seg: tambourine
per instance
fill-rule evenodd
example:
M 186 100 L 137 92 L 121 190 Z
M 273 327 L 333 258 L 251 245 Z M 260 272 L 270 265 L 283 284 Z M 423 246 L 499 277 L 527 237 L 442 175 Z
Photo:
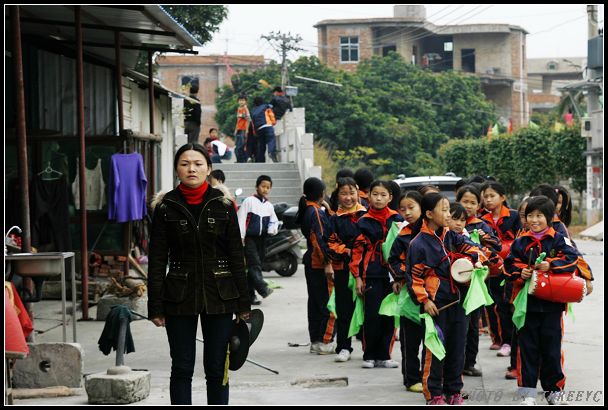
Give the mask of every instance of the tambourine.
M 530 279 L 530 284 L 528 290 L 528 294 L 547 301 L 559 303 L 564 303 L 581 302 L 586 294 L 586 280 L 571 274 L 549 274 L 549 272 L 541 272 L 534 270 Z
M 466 283 L 470 282 L 472 274 L 474 267 L 473 263 L 467 258 L 461 258 L 454 261 L 451 266 L 451 273 L 452 277 L 456 282 L 461 283 Z

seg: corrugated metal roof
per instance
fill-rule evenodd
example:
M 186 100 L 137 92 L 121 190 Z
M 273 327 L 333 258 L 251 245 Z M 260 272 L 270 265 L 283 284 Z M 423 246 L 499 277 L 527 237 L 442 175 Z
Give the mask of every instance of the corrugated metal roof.
M 82 10 L 82 23 L 100 26 L 107 28 L 112 27 L 141 30 L 150 30 L 154 32 L 140 33 L 120 31 L 122 46 L 141 45 L 177 49 L 190 49 L 201 44 L 158 5 L 134 6 L 95 6 L 83 5 Z M 21 5 L 20 9 L 22 34 L 30 35 L 63 41 L 69 48 L 75 40 L 75 30 L 73 26 L 65 24 L 75 24 L 74 5 Z M 83 42 L 90 42 L 108 44 L 114 44 L 114 31 L 110 30 L 90 27 L 83 27 Z M 85 44 L 84 48 L 85 53 L 93 55 L 109 62 L 114 62 L 115 56 L 114 49 L 89 46 Z M 133 67 L 136 61 L 139 50 L 121 49 L 121 57 L 124 66 Z

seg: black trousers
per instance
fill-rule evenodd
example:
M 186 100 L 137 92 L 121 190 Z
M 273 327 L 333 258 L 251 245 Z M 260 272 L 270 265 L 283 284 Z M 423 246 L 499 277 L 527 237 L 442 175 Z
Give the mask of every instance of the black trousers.
M 533 312 L 527 311 L 524 326 L 518 331 L 519 341 L 519 347 L 518 368 L 520 372 L 518 383 L 522 395 L 536 395 L 537 382 L 540 377 L 542 389 L 546 392 L 560 391 L 564 389 L 566 377 L 562 367 L 562 353 L 561 348 L 563 325 L 563 312 Z
M 462 373 L 464 365 L 464 356 L 466 333 L 466 318 L 464 310 L 459 303 L 446 309 L 441 312 L 434 318 L 435 324 L 439 326 L 442 330 L 445 338 L 445 344 L 446 356 L 440 361 L 434 356 L 428 348 L 425 348 L 423 356 L 423 392 L 426 399 L 429 400 L 433 397 L 444 394 L 451 395 L 461 392 L 463 386 Z
M 203 312 L 200 317 L 204 342 L 203 355 L 203 362 L 207 388 L 207 404 L 228 404 L 229 395 L 228 376 L 228 346 L 232 325 L 232 313 L 213 315 L 209 315 Z M 192 378 L 194 370 L 196 355 L 196 338 L 199 315 L 188 315 L 186 316 L 166 316 L 166 330 L 169 342 L 172 361 L 170 383 L 170 394 L 171 404 L 192 404 Z
M 514 325 L 513 328 L 511 342 L 510 368 L 513 369 L 517 369 L 517 359 L 518 353 L 517 351 L 519 347 L 518 334 L 517 329 Z
M 404 317 L 400 317 L 400 339 L 402 359 L 402 370 L 404 385 L 408 387 L 421 382 L 421 365 L 419 357 L 420 351 L 420 347 L 424 338 L 424 328 L 420 325 Z M 401 290 L 406 292 L 406 289 Z
M 263 297 L 268 296 L 268 284 L 264 281 L 262 273 L 262 261 L 265 255 L 265 237 L 255 237 L 245 236 L 245 256 L 248 269 L 247 273 L 249 293 L 250 298 L 252 302 L 255 297 L 255 290 Z
M 366 278 L 365 285 L 366 291 L 363 296 L 364 300 L 363 348 L 364 350 L 363 360 L 389 360 L 391 348 L 394 341 L 394 317 L 390 316 L 380 315 L 379 310 L 382 300 L 393 291 L 389 279 L 388 278 Z
M 509 301 L 512 284 L 507 283 L 503 286 L 499 286 L 503 278 L 497 277 L 493 277 L 489 279 L 489 292 L 495 303 L 487 308 L 490 325 L 489 323 L 493 343 L 501 344 L 511 344 L 512 326 L 513 328 L 511 306 Z
M 481 314 L 481 307 L 471 312 L 469 316 L 467 316 L 467 322 L 468 322 L 466 339 L 465 360 L 465 368 L 474 366 L 476 363 L 476 359 L 478 354 L 479 348 L 479 321 Z
M 337 340 L 336 353 L 338 353 L 344 349 L 350 352 L 353 351 L 350 337 L 348 337 L 348 332 L 354 309 L 355 303 L 352 298 L 352 290 L 348 288 L 348 285 L 350 273 L 348 267 L 346 269 L 335 271 L 334 278 L 337 317 L 336 321 L 337 333 Z
M 334 338 L 335 328 L 335 320 L 327 308 L 327 305 L 333 284 L 328 282 L 323 269 L 313 269 L 305 262 L 305 273 L 308 295 L 307 313 L 308 315 L 308 328 L 311 343 L 321 342 L 326 343 L 332 342 Z

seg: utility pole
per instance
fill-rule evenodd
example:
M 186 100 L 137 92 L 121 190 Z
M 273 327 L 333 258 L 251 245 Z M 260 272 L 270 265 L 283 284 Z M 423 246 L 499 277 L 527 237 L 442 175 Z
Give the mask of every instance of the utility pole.
M 278 52 L 282 59 L 282 63 L 281 86 L 284 90 L 286 86 L 289 82 L 287 66 L 287 53 L 290 51 L 301 51 L 303 49 L 295 45 L 303 40 L 300 35 L 292 36 L 291 33 L 283 34 L 279 31 L 276 34 L 273 30 L 269 35 L 262 35 L 261 38 L 267 40 L 274 49 Z
M 588 23 L 588 54 L 587 83 L 585 89 L 587 93 L 587 104 L 589 119 L 587 145 L 586 157 L 587 173 L 587 224 L 591 225 L 603 218 L 603 114 L 603 109 L 599 103 L 599 97 L 603 92 L 603 60 L 602 56 L 603 42 L 603 36 L 598 30 L 598 5 L 587 5 Z

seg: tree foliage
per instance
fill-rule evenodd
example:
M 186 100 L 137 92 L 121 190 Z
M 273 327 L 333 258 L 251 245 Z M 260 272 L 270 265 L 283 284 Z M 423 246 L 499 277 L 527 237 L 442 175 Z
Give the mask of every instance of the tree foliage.
M 396 52 L 384 57 L 375 57 L 361 62 L 356 72 L 350 73 L 330 69 L 314 57 L 302 57 L 289 65 L 289 75 L 292 85 L 298 86 L 298 94 L 294 99 L 294 107 L 306 107 L 306 132 L 312 132 L 319 143 L 334 154 L 334 158 L 342 167 L 357 161 L 357 156 L 369 148 L 376 154 L 365 154 L 363 160 L 377 175 L 431 175 L 440 171 L 441 165 L 437 157 L 437 149 L 450 139 L 468 138 L 484 134 L 487 126 L 495 120 L 494 106 L 486 100 L 477 77 L 453 72 L 435 73 L 407 63 Z M 238 94 L 245 92 L 251 97 L 261 95 L 267 102 L 271 97 L 271 88 L 265 88 L 258 83 L 261 78 L 273 85 L 280 84 L 280 65 L 273 63 L 254 72 L 241 73 L 236 79 L 233 75 L 233 87 L 224 87 L 218 92 L 216 120 L 224 133 L 233 133 Z M 341 84 L 340 87 L 297 79 L 296 75 Z
M 520 194 L 528 192 L 539 183 L 557 184 L 561 180 L 572 178 L 572 187 L 581 192 L 585 187 L 585 161 L 584 157 L 585 141 L 580 135 L 580 126 L 575 125 L 556 132 L 546 127 L 535 129 L 523 128 L 511 135 L 504 134 L 491 139 L 476 139 L 452 140 L 442 146 L 439 151 L 441 161 L 446 171 L 451 171 L 463 176 L 482 175 L 492 175 L 502 183 L 510 194 Z
M 162 8 L 166 10 L 176 20 L 202 44 L 211 40 L 212 36 L 219 28 L 219 26 L 228 15 L 228 7 L 220 5 L 163 5 Z

